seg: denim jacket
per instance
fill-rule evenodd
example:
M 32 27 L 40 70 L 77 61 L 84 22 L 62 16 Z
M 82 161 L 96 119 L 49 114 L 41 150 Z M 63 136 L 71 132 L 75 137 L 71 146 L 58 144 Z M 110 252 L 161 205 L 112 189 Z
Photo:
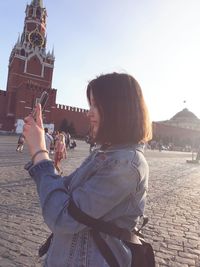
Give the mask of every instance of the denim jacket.
M 83 211 L 89 215 L 96 218 L 101 218 L 106 221 L 110 221 L 120 227 L 131 229 L 135 227 L 138 217 L 143 214 L 148 183 L 148 176 L 149 172 L 148 165 L 144 157 L 142 145 L 124 145 L 122 146 L 115 146 L 103 151 L 99 149 L 90 154 L 77 170 L 68 176 L 62 178 L 56 174 L 52 161 L 48 160 L 44 160 L 36 164 L 29 169 L 29 172 L 36 184 L 43 216 L 45 222 L 54 234 L 45 262 L 45 267 L 108 267 L 107 263 L 97 248 L 90 231 L 88 227 L 75 221 L 68 213 L 68 207 L 69 199 L 72 197 L 78 207 Z M 131 267 L 131 253 L 127 246 L 121 240 L 102 233 L 101 235 L 112 250 L 121 266 L 126 267 Z

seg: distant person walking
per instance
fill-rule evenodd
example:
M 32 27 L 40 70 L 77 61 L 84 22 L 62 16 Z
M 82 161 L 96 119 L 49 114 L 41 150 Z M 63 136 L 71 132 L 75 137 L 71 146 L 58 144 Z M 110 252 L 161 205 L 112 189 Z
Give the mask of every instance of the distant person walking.
M 199 161 L 200 159 L 200 146 L 199 146 L 196 157 L 196 160 Z
M 66 159 L 67 157 L 67 151 L 65 141 L 65 136 L 63 134 L 59 134 L 58 138 L 55 144 L 55 150 L 54 165 L 59 174 L 62 174 L 63 172 L 61 168 L 61 163 L 62 159 Z
M 90 147 L 89 149 L 90 153 L 96 148 L 96 144 L 94 140 L 91 136 L 88 135 L 86 138 L 86 144 L 87 142 L 90 146 Z
M 69 148 L 71 139 L 71 136 L 69 132 L 65 133 L 64 131 L 60 132 L 64 135 L 65 139 L 66 148 Z
M 17 146 L 16 151 L 21 152 L 23 151 L 24 146 L 25 138 L 23 134 L 21 134 L 18 139 L 18 143 Z
M 70 142 L 69 147 L 70 149 L 74 149 L 77 145 L 75 140 L 74 139 Z
M 49 128 L 44 128 L 45 133 L 45 137 L 46 147 L 49 152 L 50 152 L 52 146 L 54 142 L 54 141 L 53 137 L 49 134 L 48 129 Z

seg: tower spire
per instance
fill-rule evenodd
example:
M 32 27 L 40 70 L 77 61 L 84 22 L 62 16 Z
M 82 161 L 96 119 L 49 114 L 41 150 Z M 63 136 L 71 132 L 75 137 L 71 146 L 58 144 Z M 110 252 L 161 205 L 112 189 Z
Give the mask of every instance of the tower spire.
M 48 80 L 49 86 L 51 86 L 53 69 L 55 57 L 51 55 L 46 53 L 46 45 L 47 41 L 46 34 L 46 19 L 47 15 L 46 8 L 42 7 L 44 2 L 41 0 L 30 0 L 30 5 L 27 4 L 25 12 L 24 28 L 21 36 L 19 35 L 18 39 L 15 45 L 12 50 L 9 61 L 9 66 L 14 65 L 20 55 L 20 61 L 24 64 L 21 70 L 15 69 L 16 73 L 19 73 L 22 69 L 25 78 L 26 74 L 40 76 L 44 80 Z M 48 71 L 49 73 L 50 77 L 46 77 Z M 9 88 L 11 84 L 7 84 L 7 88 Z
M 31 5 L 35 6 L 39 6 L 39 7 L 43 8 L 43 0 L 32 0 Z

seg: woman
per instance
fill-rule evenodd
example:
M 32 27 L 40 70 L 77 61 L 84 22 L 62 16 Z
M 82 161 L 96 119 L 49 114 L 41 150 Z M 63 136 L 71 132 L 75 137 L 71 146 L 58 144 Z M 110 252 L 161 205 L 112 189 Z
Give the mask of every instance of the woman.
M 67 158 L 67 154 L 65 140 L 65 136 L 63 134 L 59 134 L 58 137 L 58 138 L 55 143 L 55 150 L 54 165 L 59 174 L 62 174 L 63 173 L 61 169 L 61 163 L 62 159 L 66 159 Z
M 16 151 L 21 152 L 22 152 L 24 147 L 25 139 L 23 135 L 24 134 L 21 134 L 18 139 L 18 143 L 17 146 Z
M 108 267 L 108 264 L 97 248 L 92 237 L 90 229 L 74 220 L 69 214 L 67 209 L 71 196 L 79 208 L 92 217 L 101 218 L 105 221 L 111 221 L 118 226 L 129 229 L 135 227 L 139 216 L 143 214 L 148 183 L 148 165 L 143 154 L 143 146 L 151 137 L 151 125 L 149 120 L 148 113 L 139 84 L 133 77 L 127 74 L 112 73 L 100 76 L 90 82 L 87 88 L 87 96 L 90 107 L 88 114 L 91 128 L 91 135 L 100 146 L 100 148 L 91 153 L 81 166 L 70 175 L 62 178 L 56 174 L 53 164 L 45 150 L 45 146 L 40 105 L 36 107 L 37 114 L 36 121 L 30 116 L 25 119 L 24 133 L 32 156 L 33 166 L 29 168 L 29 172 L 36 183 L 44 220 L 54 235 L 52 242 L 47 255 L 45 266 L 52 267 Z M 129 248 L 119 239 L 103 234 L 101 235 L 112 250 L 121 266 L 130 267 L 132 258 Z

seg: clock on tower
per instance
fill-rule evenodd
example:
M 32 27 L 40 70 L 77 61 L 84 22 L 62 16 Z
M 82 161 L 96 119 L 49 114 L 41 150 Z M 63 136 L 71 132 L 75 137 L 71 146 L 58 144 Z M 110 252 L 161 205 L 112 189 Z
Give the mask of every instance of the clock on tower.
M 42 46 L 44 43 L 44 39 L 42 35 L 36 30 L 35 30 L 31 32 L 30 31 L 28 38 L 30 43 L 34 46 L 42 47 Z

